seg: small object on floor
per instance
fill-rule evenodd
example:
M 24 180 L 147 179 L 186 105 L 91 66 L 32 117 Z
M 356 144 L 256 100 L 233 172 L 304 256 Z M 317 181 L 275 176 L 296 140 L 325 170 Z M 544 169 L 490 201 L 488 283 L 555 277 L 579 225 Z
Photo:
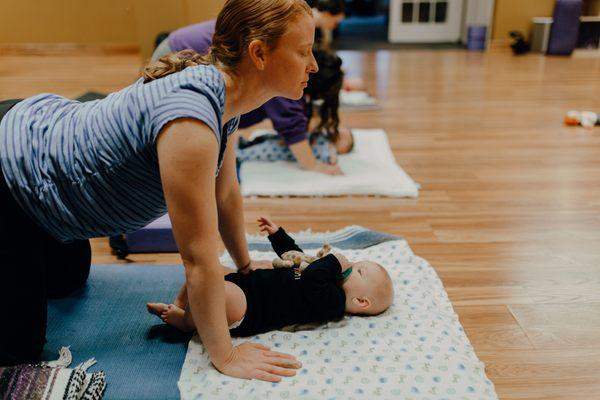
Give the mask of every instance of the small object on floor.
M 484 51 L 486 47 L 487 33 L 487 26 L 483 25 L 469 25 L 467 32 L 467 46 L 468 50 L 475 51 Z
M 378 106 L 376 98 L 372 97 L 369 93 L 365 91 L 355 90 L 350 91 L 348 90 L 341 90 L 339 94 L 340 98 L 340 107 L 359 109 L 367 109 L 379 107 Z
M 102 398 L 106 387 L 105 375 L 102 371 L 94 373 L 86 373 L 87 369 L 96 363 L 96 359 L 91 359 L 72 368 L 68 368 L 72 360 L 72 356 L 68 347 L 61 347 L 58 360 L 36 364 L 25 364 L 9 367 L 0 367 L 0 382 L 7 383 L 0 386 L 0 398 L 7 399 L 33 399 L 42 398 L 39 394 L 44 394 L 43 399 L 55 399 L 76 400 L 80 399 L 97 400 Z
M 511 31 L 509 34 L 513 41 L 511 45 L 512 50 L 515 55 L 521 55 L 529 52 L 531 47 L 530 44 L 525 41 L 524 36 L 521 32 L 517 31 Z
M 594 125 L 600 125 L 600 115 L 594 112 L 590 111 L 568 111 L 565 116 L 564 121 L 566 125 L 571 126 L 576 126 L 580 125 L 590 130 Z

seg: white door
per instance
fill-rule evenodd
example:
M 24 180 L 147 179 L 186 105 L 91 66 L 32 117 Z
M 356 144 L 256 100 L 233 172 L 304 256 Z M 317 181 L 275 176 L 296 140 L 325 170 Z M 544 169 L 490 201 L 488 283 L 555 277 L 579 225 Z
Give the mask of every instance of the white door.
M 391 0 L 388 33 L 388 41 L 396 43 L 422 43 L 445 42 L 456 42 L 460 40 L 463 0 Z

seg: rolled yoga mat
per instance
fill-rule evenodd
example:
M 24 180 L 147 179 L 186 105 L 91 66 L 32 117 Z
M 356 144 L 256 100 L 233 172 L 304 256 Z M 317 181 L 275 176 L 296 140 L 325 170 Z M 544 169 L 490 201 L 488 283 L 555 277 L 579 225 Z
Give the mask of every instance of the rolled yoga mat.
M 548 47 L 548 54 L 553 55 L 570 55 L 576 47 L 583 4 L 582 0 L 557 0 L 554 11 L 553 22 L 551 29 Z

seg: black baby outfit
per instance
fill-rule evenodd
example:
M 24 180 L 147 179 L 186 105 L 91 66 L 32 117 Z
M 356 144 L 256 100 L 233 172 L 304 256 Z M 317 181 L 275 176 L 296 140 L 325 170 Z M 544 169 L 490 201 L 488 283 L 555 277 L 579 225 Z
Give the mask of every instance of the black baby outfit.
M 295 268 L 261 269 L 253 271 L 248 274 L 232 273 L 225 276 L 225 280 L 234 283 L 243 290 L 247 301 L 247 310 L 241 325 L 230 331 L 233 336 L 248 336 L 284 327 L 288 325 L 330 321 L 342 318 L 345 310 L 345 293 L 340 285 L 341 265 L 334 255 L 330 254 L 311 263 L 301 274 Z M 268 237 L 275 251 L 279 256 L 290 250 L 302 251 L 282 228 Z

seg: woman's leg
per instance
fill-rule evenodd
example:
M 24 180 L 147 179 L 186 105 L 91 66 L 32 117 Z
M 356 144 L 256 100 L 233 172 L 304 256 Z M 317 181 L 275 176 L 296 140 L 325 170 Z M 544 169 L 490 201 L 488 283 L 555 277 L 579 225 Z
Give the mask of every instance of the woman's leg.
M 0 303 L 7 310 L 2 318 L 2 328 L 0 328 L 0 366 L 28 363 L 37 361 L 43 349 L 45 342 L 47 311 L 46 268 L 44 256 L 44 232 L 28 217 L 15 200 L 6 185 L 4 178 L 0 173 Z
M 62 243 L 50 237 L 44 242 L 47 265 L 47 292 L 49 298 L 61 298 L 69 295 L 78 289 L 84 286 L 89 275 L 91 263 L 91 250 L 89 240 L 80 240 L 67 243 Z

